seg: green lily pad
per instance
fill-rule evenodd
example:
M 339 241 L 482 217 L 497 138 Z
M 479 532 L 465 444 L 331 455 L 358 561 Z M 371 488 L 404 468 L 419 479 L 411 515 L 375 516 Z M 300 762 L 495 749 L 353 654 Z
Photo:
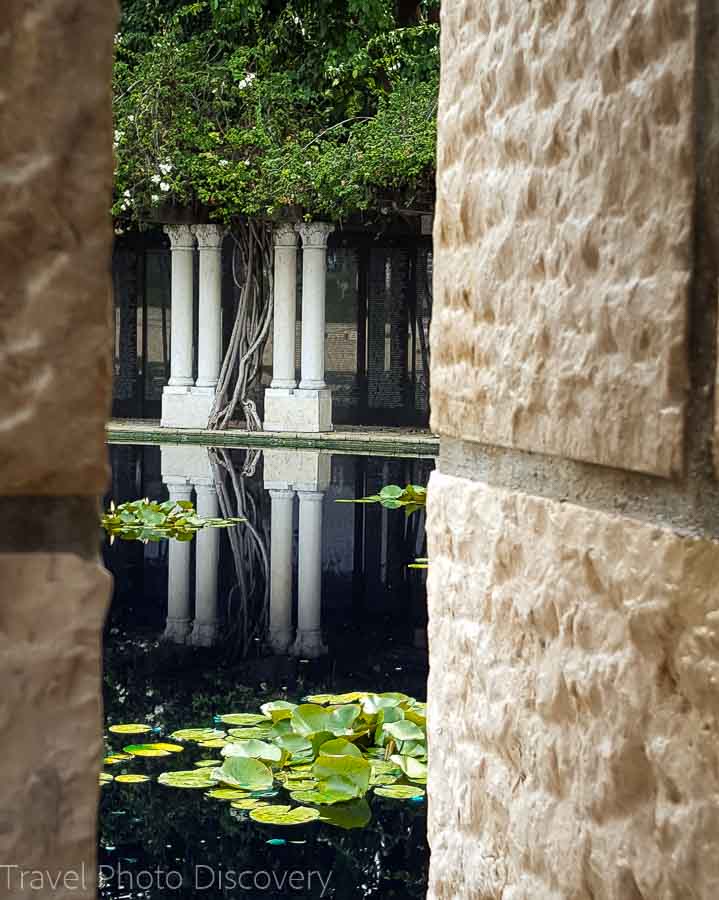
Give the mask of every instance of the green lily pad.
M 193 741 L 198 742 L 225 738 L 226 734 L 223 730 L 208 728 L 189 728 L 187 729 L 181 729 L 172 733 L 170 737 L 176 740 Z
M 158 778 L 158 783 L 170 787 L 186 789 L 201 789 L 206 790 L 215 786 L 215 780 L 212 778 L 208 769 L 195 769 L 186 771 L 164 772 Z
M 114 778 L 110 773 L 101 772 L 99 775 L 99 781 L 100 785 L 108 784 L 114 780 Z
M 391 761 L 397 764 L 407 777 L 413 780 L 426 782 L 427 776 L 427 764 L 413 757 L 397 754 L 390 757 Z
M 307 738 L 300 735 L 292 734 L 286 734 L 274 738 L 275 743 L 281 748 L 289 752 L 294 755 L 312 750 L 312 744 Z
M 358 702 L 367 696 L 366 692 L 350 692 L 342 694 L 321 694 L 308 696 L 304 698 L 304 702 L 311 704 L 328 705 L 339 705 Z
M 271 770 L 262 762 L 254 758 L 238 757 L 227 757 L 219 771 L 219 776 L 227 783 L 249 791 L 265 790 L 271 788 L 274 780 Z M 219 770 L 213 770 L 214 774 Z
M 290 718 L 297 706 L 297 704 L 282 700 L 278 700 L 263 704 L 260 708 L 265 717 L 271 718 L 274 723 Z
M 242 799 L 231 802 L 231 807 L 243 810 L 251 810 L 271 805 L 264 801 L 258 799 L 248 798 L 246 799 Z
M 345 790 L 337 790 L 320 784 L 315 790 L 299 790 L 290 792 L 290 798 L 299 803 L 306 803 L 318 805 L 330 805 L 338 803 L 345 803 L 349 800 L 354 799 L 352 793 Z
M 227 788 L 215 788 L 206 792 L 206 796 L 213 799 L 228 800 L 237 800 L 249 797 L 248 792 L 239 789 Z
M 118 754 L 113 754 L 104 758 L 104 764 L 109 765 L 116 765 L 126 761 L 133 758 L 131 754 L 121 753 L 116 753 Z
M 115 776 L 115 783 L 134 784 L 147 782 L 151 780 L 149 776 L 138 774 L 124 774 Z
M 371 770 L 370 764 L 365 758 L 344 755 L 342 756 L 319 756 L 313 766 L 312 775 L 321 782 L 325 782 L 328 788 L 338 791 L 348 791 L 347 799 L 362 796 L 368 789 Z
M 259 759 L 280 764 L 283 758 L 283 750 L 279 747 L 261 740 L 253 739 L 250 739 L 228 744 L 221 750 L 224 757 L 243 757 Z
M 306 824 L 319 818 L 320 814 L 318 810 L 301 806 L 293 808 L 279 805 L 271 805 L 261 808 L 253 809 L 250 813 L 250 818 L 260 823 L 285 826 Z
M 113 733 L 120 734 L 141 734 L 149 732 L 153 729 L 150 725 L 137 723 L 131 723 L 129 724 L 119 724 L 110 726 L 108 730 Z
M 225 746 L 229 742 L 225 739 L 219 738 L 212 738 L 214 739 L 202 740 L 198 742 L 198 746 L 208 749 L 219 749 Z
M 204 759 L 198 761 L 194 764 L 196 768 L 211 768 L 218 767 L 222 765 L 222 759 Z
M 222 723 L 235 726 L 253 726 L 267 721 L 267 718 L 263 715 L 252 713 L 232 713 L 218 716 Z
M 415 723 L 405 720 L 386 723 L 383 726 L 384 731 L 390 734 L 395 740 L 400 742 L 407 741 L 423 741 L 425 738 L 424 732 Z
M 401 799 L 406 800 L 425 795 L 425 791 L 422 787 L 413 785 L 393 784 L 395 785 L 382 786 L 373 788 L 374 793 L 380 796 L 396 799 Z
M 124 752 L 133 756 L 144 757 L 164 757 L 172 755 L 172 751 L 161 748 L 151 744 L 140 744 L 136 745 L 128 745 L 123 748 L 123 752 Z
M 329 756 L 350 756 L 361 757 L 362 753 L 356 746 L 345 739 L 341 738 L 336 738 L 322 744 L 319 749 L 320 755 Z
M 155 742 L 144 746 L 146 746 L 154 748 L 172 753 L 180 753 L 185 749 L 180 745 L 171 743 L 163 742 Z
M 244 728 L 234 728 L 229 730 L 228 735 L 234 741 L 241 740 L 258 739 L 260 740 L 267 739 L 270 733 L 271 725 L 266 727 L 252 726 Z

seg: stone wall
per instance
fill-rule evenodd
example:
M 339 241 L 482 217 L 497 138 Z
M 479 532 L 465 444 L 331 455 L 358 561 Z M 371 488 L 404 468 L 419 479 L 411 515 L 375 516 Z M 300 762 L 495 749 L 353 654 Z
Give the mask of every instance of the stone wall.
M 711 900 L 719 894 L 719 699 L 719 499 L 712 461 L 713 389 L 716 379 L 717 192 L 719 117 L 716 43 L 719 11 L 714 0 L 555 0 L 539 3 L 458 0 L 444 5 L 432 366 L 432 425 L 443 437 L 438 473 L 432 476 L 428 510 L 430 622 L 430 897 L 469 900 Z
M 104 424 L 108 413 L 111 360 L 109 258 L 111 227 L 108 215 L 113 167 L 110 82 L 116 10 L 113 0 L 48 0 L 42 3 L 5 0 L 0 27 L 3 63 L 0 69 L 0 175 L 3 183 L 0 223 L 0 516 L 0 731 L 4 772 L 0 794 L 0 865 L 0 894 L 15 897 L 96 897 L 95 851 L 98 781 L 102 752 L 100 685 L 100 637 L 111 581 L 98 562 L 98 495 L 105 489 Z

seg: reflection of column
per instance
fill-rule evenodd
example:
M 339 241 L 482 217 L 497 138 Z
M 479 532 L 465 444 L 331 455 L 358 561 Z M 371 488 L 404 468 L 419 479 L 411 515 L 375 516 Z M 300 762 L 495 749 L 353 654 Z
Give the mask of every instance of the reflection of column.
M 165 232 L 170 237 L 172 258 L 171 271 L 171 357 L 169 386 L 189 386 L 193 384 L 192 370 L 193 362 L 193 262 L 194 238 L 189 227 L 185 225 L 165 226 Z
M 185 643 L 190 629 L 190 543 L 170 539 L 168 543 L 168 613 L 163 639 L 176 643 Z M 180 483 L 167 482 L 170 499 L 176 501 L 190 500 L 193 487 L 184 481 Z
M 196 537 L 195 619 L 190 642 L 197 646 L 210 646 L 215 642 L 219 630 L 218 613 L 218 572 L 220 529 L 207 527 L 199 530 Z M 219 514 L 219 502 L 214 484 L 195 483 L 197 498 L 197 513 L 201 518 L 217 518 Z
M 271 565 L 269 642 L 276 653 L 286 653 L 292 638 L 292 572 L 294 490 L 271 489 Z
M 322 581 L 322 528 L 324 492 L 315 490 L 299 490 L 299 554 L 298 619 L 297 636 L 292 649 L 293 654 L 313 658 L 325 653 L 327 649 L 322 641 L 321 625 Z
M 273 333 L 273 375 L 271 389 L 292 389 L 296 388 L 295 369 L 296 299 L 297 281 L 297 233 L 292 225 L 285 224 L 278 227 L 274 234 L 274 310 Z
M 218 382 L 221 362 L 221 291 L 222 285 L 221 252 L 224 233 L 222 227 L 215 225 L 193 225 L 193 231 L 197 238 L 199 253 L 199 303 L 198 326 L 198 375 L 196 386 L 214 392 Z
M 300 389 L 319 390 L 325 387 L 325 315 L 326 293 L 326 262 L 327 242 L 329 235 L 334 229 L 333 225 L 321 222 L 298 224 L 297 229 L 302 238 L 303 250 L 302 315 L 301 376 Z

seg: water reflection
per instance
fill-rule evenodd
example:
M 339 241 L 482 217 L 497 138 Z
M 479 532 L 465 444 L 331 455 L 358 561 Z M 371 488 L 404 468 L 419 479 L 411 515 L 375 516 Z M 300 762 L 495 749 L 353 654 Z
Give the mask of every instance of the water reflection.
M 258 709 L 261 703 L 280 698 L 296 701 L 306 694 L 355 690 L 402 691 L 423 699 L 426 677 L 424 573 L 407 569 L 407 562 L 425 553 L 423 517 L 333 501 L 373 494 L 385 483 L 427 483 L 432 460 L 359 457 L 304 451 L 215 451 L 183 445 L 161 447 L 112 446 L 112 497 L 118 502 L 144 497 L 194 500 L 200 515 L 243 516 L 247 522 L 231 529 L 203 529 L 191 543 L 172 541 L 153 544 L 119 541 L 105 549 L 105 558 L 117 581 L 105 639 L 105 706 L 108 722 L 149 721 L 163 736 L 178 728 L 211 724 L 215 713 Z M 425 808 L 374 798 L 371 823 L 366 829 L 347 833 L 324 825 L 303 826 L 292 836 L 307 843 L 277 847 L 267 843 L 276 833 L 234 816 L 228 806 L 187 791 L 174 791 L 152 783 L 138 786 L 111 785 L 104 789 L 101 812 L 101 862 L 135 872 L 148 869 L 183 871 L 183 890 L 134 891 L 111 877 L 100 894 L 104 897 L 191 897 L 194 866 L 279 871 L 317 869 L 334 874 L 325 897 L 423 897 L 426 889 Z M 231 892 L 216 888 L 206 896 L 315 897 L 320 892 Z

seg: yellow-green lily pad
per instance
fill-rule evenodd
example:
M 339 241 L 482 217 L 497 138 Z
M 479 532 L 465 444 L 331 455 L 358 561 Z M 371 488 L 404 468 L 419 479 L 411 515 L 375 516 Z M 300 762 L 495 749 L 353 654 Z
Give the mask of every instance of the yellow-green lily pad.
M 115 776 L 115 782 L 127 784 L 135 784 L 147 782 L 151 780 L 148 776 L 139 774 L 126 774 Z
M 285 826 L 306 824 L 319 818 L 320 814 L 318 810 L 302 806 L 292 808 L 282 805 L 269 805 L 261 808 L 256 808 L 250 811 L 250 818 L 259 823 Z
M 379 786 L 374 788 L 374 793 L 380 796 L 386 797 L 394 799 L 407 800 L 425 795 L 425 791 L 422 787 L 413 785 L 403 785 L 393 784 L 395 785 Z
M 150 732 L 152 729 L 151 725 L 136 723 L 130 723 L 128 724 L 119 724 L 110 726 L 108 730 L 113 733 L 120 734 L 141 734 Z

